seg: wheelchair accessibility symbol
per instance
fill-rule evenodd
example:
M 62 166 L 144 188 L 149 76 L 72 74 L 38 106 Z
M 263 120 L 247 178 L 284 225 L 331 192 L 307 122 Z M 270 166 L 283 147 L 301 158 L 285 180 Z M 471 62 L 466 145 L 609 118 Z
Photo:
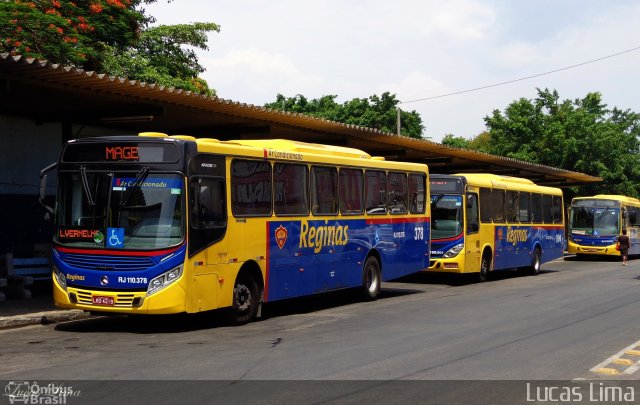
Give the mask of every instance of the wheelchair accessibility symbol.
M 107 247 L 116 248 L 122 248 L 124 245 L 124 228 L 107 228 L 107 236 L 106 234 Z

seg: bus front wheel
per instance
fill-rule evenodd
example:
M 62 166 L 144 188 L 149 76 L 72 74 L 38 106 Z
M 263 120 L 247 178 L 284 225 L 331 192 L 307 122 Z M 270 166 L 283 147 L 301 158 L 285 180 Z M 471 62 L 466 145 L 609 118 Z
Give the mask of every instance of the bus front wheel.
M 364 299 L 369 301 L 374 300 L 377 298 L 380 292 L 381 284 L 381 274 L 379 262 L 375 257 L 371 256 L 366 261 L 363 268 L 362 281 L 362 290 Z
M 489 256 L 484 254 L 481 261 L 480 270 L 477 276 L 477 280 L 480 282 L 485 282 L 488 278 L 490 268 L 491 264 L 491 260 Z
M 260 296 L 259 288 L 257 283 L 254 278 L 246 274 L 241 274 L 236 281 L 233 292 L 233 301 L 229 313 L 229 321 L 235 325 L 241 325 L 251 321 L 256 317 L 258 311 Z

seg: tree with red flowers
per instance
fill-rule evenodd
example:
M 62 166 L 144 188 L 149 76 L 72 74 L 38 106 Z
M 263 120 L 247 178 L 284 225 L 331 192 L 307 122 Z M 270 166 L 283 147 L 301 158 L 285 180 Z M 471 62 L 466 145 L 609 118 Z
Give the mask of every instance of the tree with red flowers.
M 0 0 L 0 52 L 47 60 L 54 62 L 150 82 L 211 94 L 213 90 L 209 89 L 206 82 L 197 76 L 205 70 L 199 63 L 193 48 L 207 49 L 207 32 L 219 31 L 219 27 L 212 23 L 199 23 L 170 26 L 148 27 L 156 19 L 146 15 L 141 5 L 153 3 L 157 0 Z

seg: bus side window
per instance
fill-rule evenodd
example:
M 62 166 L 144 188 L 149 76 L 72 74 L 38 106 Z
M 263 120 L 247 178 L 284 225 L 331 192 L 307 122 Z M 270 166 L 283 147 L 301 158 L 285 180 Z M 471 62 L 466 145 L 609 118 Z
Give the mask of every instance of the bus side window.
M 348 215 L 363 214 L 363 174 L 362 170 L 354 169 L 344 169 L 344 168 L 339 171 L 339 185 L 340 207 L 340 212 L 344 215 Z
M 492 189 L 493 218 L 493 222 L 505 222 L 505 190 L 497 189 Z
M 493 217 L 492 206 L 492 196 L 491 189 L 485 188 L 480 188 L 480 218 L 483 223 L 488 223 L 492 222 Z
M 520 192 L 518 220 L 523 223 L 531 223 L 531 218 L 530 214 L 531 212 L 531 196 L 529 192 Z
M 308 215 L 308 189 L 307 185 L 308 169 L 306 165 L 276 162 L 274 165 L 274 178 L 273 182 L 274 188 L 274 210 L 276 215 Z
M 531 193 L 531 218 L 533 223 L 541 223 L 543 218 L 542 195 L 535 193 Z
M 479 231 L 478 203 L 478 195 L 474 193 L 467 194 L 466 209 L 466 216 L 467 230 L 467 234 L 476 233 Z
M 388 206 L 388 211 L 393 214 L 402 214 L 407 213 L 407 177 L 405 173 L 390 172 L 388 175 L 388 180 L 387 184 L 388 188 L 388 196 L 387 200 Z
M 636 226 L 640 225 L 640 217 L 639 212 L 640 210 L 636 207 L 630 207 L 629 210 L 629 219 L 631 226 Z
M 207 229 L 226 225 L 226 219 L 224 201 L 224 183 L 220 180 L 205 178 L 199 178 L 193 180 L 191 184 L 191 199 L 190 203 L 191 207 L 191 215 L 190 219 L 191 227 L 199 229 Z
M 553 215 L 552 211 L 553 205 L 552 196 L 550 195 L 546 195 L 546 194 L 542 196 L 543 202 L 543 210 L 542 215 L 543 223 L 553 223 Z
M 310 185 L 311 191 L 312 213 L 315 215 L 336 215 L 338 208 L 338 176 L 337 169 L 332 167 L 313 166 Z
M 506 222 L 514 223 L 519 221 L 518 215 L 519 211 L 519 192 L 515 191 L 507 190 L 506 193 L 506 200 L 505 202 L 506 206 L 505 210 L 506 218 Z
M 553 208 L 552 211 L 553 222 L 556 223 L 563 223 L 562 212 L 562 198 L 559 196 L 553 196 L 552 199 Z
M 365 174 L 365 207 L 367 214 L 386 214 L 386 188 L 387 181 L 385 172 L 376 170 L 367 170 Z
M 414 214 L 419 214 L 425 212 L 425 188 L 426 180 L 424 175 L 413 174 L 409 174 L 409 195 L 411 199 L 410 202 L 410 212 Z

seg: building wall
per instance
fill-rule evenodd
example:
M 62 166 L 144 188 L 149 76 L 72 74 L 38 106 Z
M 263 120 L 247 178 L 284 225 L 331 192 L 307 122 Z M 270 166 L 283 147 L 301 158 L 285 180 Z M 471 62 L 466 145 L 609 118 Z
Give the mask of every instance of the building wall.
M 0 115 L 0 224 L 2 231 L 0 235 L 0 253 L 13 252 L 15 257 L 30 257 L 34 255 L 34 245 L 47 244 L 51 241 L 53 229 L 51 222 L 44 219 L 45 211 L 38 203 L 40 175 L 41 170 L 58 159 L 62 149 L 62 123 L 47 123 L 39 125 L 29 119 Z M 77 125 L 72 125 L 73 137 L 82 137 L 112 135 L 121 133 L 110 129 Z M 47 204 L 53 207 L 57 183 L 54 174 L 50 174 L 48 179 Z

